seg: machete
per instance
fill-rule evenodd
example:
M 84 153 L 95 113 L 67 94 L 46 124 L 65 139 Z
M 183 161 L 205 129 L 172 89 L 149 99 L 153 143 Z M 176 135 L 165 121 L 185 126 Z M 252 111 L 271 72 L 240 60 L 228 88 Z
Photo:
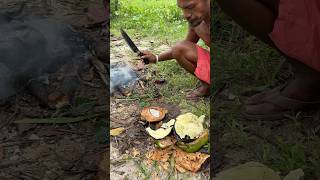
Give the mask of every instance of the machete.
M 143 56 L 143 54 L 134 43 L 126 32 L 121 28 L 121 30 L 120 28 L 121 34 L 124 39 L 132 51 L 138 55 L 139 56 Z M 148 59 L 143 59 L 143 60 L 145 64 L 149 64 L 149 63 Z

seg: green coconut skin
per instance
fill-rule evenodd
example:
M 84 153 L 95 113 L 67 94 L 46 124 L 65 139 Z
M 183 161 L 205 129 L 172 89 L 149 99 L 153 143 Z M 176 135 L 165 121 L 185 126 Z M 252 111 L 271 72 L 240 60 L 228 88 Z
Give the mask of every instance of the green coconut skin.
M 156 147 L 162 149 L 164 149 L 170 146 L 163 144 L 162 144 L 160 140 L 156 140 L 155 143 Z
M 163 149 L 166 147 L 162 144 L 161 144 L 160 140 L 156 140 L 155 142 L 155 146 L 158 148 Z
M 203 146 L 208 143 L 209 138 L 209 134 L 208 130 L 205 130 L 205 131 L 199 138 L 194 141 L 189 143 L 185 143 L 181 141 L 177 142 L 177 146 L 184 151 L 190 153 L 196 152 L 202 148 L 202 146 Z

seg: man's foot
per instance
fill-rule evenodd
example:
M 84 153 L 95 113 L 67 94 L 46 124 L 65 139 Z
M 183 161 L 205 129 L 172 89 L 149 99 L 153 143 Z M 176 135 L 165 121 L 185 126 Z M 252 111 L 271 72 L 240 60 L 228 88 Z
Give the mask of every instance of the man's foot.
M 260 93 L 253 96 L 248 99 L 245 103 L 246 107 L 244 112 L 242 114 L 246 119 L 253 120 L 276 120 L 283 119 L 285 115 L 289 113 L 293 110 L 297 110 L 310 107 L 311 108 L 320 105 L 320 97 L 319 93 L 320 87 L 309 81 L 294 80 L 285 87 L 278 87 L 272 90 L 265 92 Z
M 186 98 L 189 100 L 197 100 L 202 97 L 206 97 L 210 95 L 210 87 L 207 85 L 201 85 L 201 86 L 192 91 L 187 94 Z
M 274 91 L 279 89 L 279 87 L 278 87 L 276 88 L 275 88 L 271 90 L 266 91 L 258 93 L 246 99 L 244 103 L 246 105 L 254 105 L 262 103 L 264 97 L 268 95 L 269 94 L 270 94 Z

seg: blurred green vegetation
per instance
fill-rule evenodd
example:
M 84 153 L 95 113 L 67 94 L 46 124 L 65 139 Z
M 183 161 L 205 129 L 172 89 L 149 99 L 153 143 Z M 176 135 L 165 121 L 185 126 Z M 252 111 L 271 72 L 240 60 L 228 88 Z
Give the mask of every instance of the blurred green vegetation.
M 319 125 L 309 125 L 315 122 L 306 121 L 303 115 L 299 113 L 288 118 L 282 122 L 272 122 L 244 121 L 240 115 L 244 107 L 244 100 L 248 97 L 260 91 L 265 91 L 285 82 L 291 75 L 290 69 L 283 56 L 273 49 L 264 44 L 253 36 L 249 34 L 221 11 L 215 2 L 212 8 L 212 48 L 216 53 L 212 60 L 212 66 L 214 77 L 214 92 L 227 83 L 227 98 L 216 97 L 214 103 L 211 104 L 213 115 L 213 132 L 215 133 L 213 147 L 220 147 L 217 154 L 232 154 L 237 153 L 229 158 L 227 163 L 216 170 L 219 171 L 228 166 L 242 163 L 248 161 L 256 161 L 261 162 L 273 169 L 280 172 L 281 175 L 285 175 L 292 170 L 302 168 L 306 174 L 305 179 L 319 179 L 320 156 Z M 214 143 L 219 141 L 219 145 Z

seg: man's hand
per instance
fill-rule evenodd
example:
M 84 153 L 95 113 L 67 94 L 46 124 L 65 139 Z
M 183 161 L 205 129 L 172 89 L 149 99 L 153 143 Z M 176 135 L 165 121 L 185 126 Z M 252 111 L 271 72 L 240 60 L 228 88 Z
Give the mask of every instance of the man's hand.
M 143 56 L 142 54 L 141 59 L 142 60 L 146 60 L 150 63 L 156 63 L 156 55 L 155 55 L 152 53 L 148 51 L 142 51 Z

